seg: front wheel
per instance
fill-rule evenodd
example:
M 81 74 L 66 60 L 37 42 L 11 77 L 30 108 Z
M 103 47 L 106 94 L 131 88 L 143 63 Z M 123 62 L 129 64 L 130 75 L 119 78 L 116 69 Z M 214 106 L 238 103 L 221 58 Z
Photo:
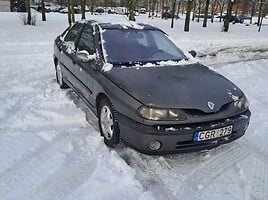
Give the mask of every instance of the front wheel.
M 105 98 L 101 100 L 98 107 L 98 115 L 99 127 L 101 135 L 104 137 L 104 142 L 107 146 L 112 147 L 114 147 L 119 144 L 120 139 L 119 138 L 119 127 L 116 116 L 115 115 L 115 111 L 112 105 L 108 99 Z
M 56 78 L 57 82 L 59 85 L 61 89 L 68 88 L 67 84 L 63 81 L 63 78 L 61 66 L 58 62 L 56 65 Z

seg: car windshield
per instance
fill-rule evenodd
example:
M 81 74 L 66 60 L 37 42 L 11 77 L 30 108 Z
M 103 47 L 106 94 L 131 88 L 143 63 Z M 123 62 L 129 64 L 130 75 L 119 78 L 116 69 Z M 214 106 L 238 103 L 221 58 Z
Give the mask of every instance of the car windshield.
M 106 29 L 102 34 L 104 42 L 103 44 L 107 55 L 107 62 L 114 64 L 131 64 L 135 63 L 144 64 L 149 62 L 154 63 L 161 61 L 179 61 L 186 58 L 185 57 L 181 50 L 172 42 L 168 38 L 164 33 L 158 30 L 148 30 L 144 29 L 140 30 L 134 29 Z

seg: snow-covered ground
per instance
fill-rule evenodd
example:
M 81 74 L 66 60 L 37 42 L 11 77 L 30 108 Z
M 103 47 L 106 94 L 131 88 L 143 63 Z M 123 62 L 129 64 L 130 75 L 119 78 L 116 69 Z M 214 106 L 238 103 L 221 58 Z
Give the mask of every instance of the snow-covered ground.
M 48 22 L 41 22 L 39 15 L 36 27 L 21 25 L 18 13 L 0 13 L 0 173 L 0 199 L 136 199 L 195 199 L 208 200 L 217 199 L 248 200 L 254 199 L 263 200 L 268 199 L 268 143 L 267 139 L 268 119 L 268 70 L 268 26 L 263 26 L 262 32 L 258 34 L 256 26 L 247 26 L 239 24 L 230 25 L 230 32 L 224 33 L 220 31 L 222 24 L 216 22 L 212 24 L 208 23 L 208 28 L 204 29 L 201 23 L 191 24 L 190 33 L 183 33 L 183 20 L 176 20 L 174 29 L 169 29 L 170 21 L 158 19 L 149 19 L 144 16 L 139 16 L 137 20 L 155 25 L 163 29 L 185 50 L 197 49 L 200 60 L 235 82 L 248 96 L 252 113 L 251 123 L 245 136 L 234 142 L 206 152 L 200 152 L 167 156 L 149 156 L 141 154 L 125 146 L 112 150 L 105 146 L 96 127 L 96 120 L 85 106 L 72 90 L 61 91 L 55 81 L 55 73 L 52 59 L 53 49 L 53 39 L 67 27 L 67 16 L 63 14 L 47 14 Z M 101 19 L 108 16 L 94 16 Z M 94 18 L 88 14 L 86 18 Z

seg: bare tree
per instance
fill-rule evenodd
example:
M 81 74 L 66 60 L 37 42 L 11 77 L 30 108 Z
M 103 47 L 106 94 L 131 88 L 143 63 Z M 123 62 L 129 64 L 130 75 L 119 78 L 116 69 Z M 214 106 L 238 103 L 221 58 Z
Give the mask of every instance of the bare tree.
M 220 23 L 222 20 L 223 16 L 223 12 L 226 1 L 225 0 L 221 0 L 220 3 Z
M 210 0 L 206 0 L 205 12 L 203 24 L 203 27 L 207 27 L 207 23 L 208 13 L 209 8 Z
M 179 17 L 179 13 L 181 8 L 181 0 L 179 0 L 178 4 L 177 13 L 176 17 L 177 15 L 177 19 Z
M 198 0 L 198 17 L 197 22 L 200 22 L 201 9 L 202 1 L 203 0 Z
M 42 0 L 41 3 L 41 7 L 42 17 L 42 21 L 46 21 L 46 13 L 44 0 Z
M 253 0 L 251 3 L 251 13 L 250 20 L 250 24 L 252 24 L 252 20 L 254 15 L 255 15 L 255 10 L 256 4 L 255 0 Z
M 264 0 L 260 0 L 259 3 L 258 17 L 257 27 L 258 26 L 260 25 L 260 23 L 262 15 L 263 8 L 264 4 Z
M 192 0 L 188 0 L 187 9 L 186 17 L 185 21 L 184 30 L 185 32 L 189 32 L 190 17 L 191 12 L 192 8 L 193 1 Z
M 73 23 L 75 23 L 75 19 L 74 8 L 74 0 L 70 0 L 71 16 L 72 22 Z
M 192 21 L 196 20 L 195 19 L 196 12 L 197 2 L 196 1 L 198 0 L 193 0 L 194 2 L 192 14 Z
M 26 4 L 27 14 L 27 24 L 30 25 L 31 25 L 31 11 L 30 4 L 30 0 L 26 0 Z
M 212 2 L 211 11 L 211 23 L 214 23 L 214 15 L 218 9 L 219 3 L 217 1 L 213 1 L 215 2 Z
M 177 0 L 173 0 L 172 7 L 172 15 L 171 28 L 173 28 L 174 24 L 175 11 L 176 1 Z
M 67 7 L 68 5 L 68 22 L 70 26 L 72 24 L 71 11 L 71 0 L 68 0 Z
M 86 19 L 85 14 L 85 8 L 86 0 L 81 0 L 81 11 L 82 15 L 81 17 L 82 21 L 84 19 Z
M 135 0 L 128 0 L 128 4 L 129 4 L 128 8 L 129 12 L 129 20 L 131 21 L 135 21 Z
M 234 0 L 229 0 L 228 4 L 227 13 L 226 17 L 225 17 L 223 30 L 224 32 L 228 32 L 229 28 L 229 24 L 231 19 L 232 10 L 233 8 Z
M 268 13 L 268 1 L 266 0 L 266 2 L 263 2 L 263 4 L 261 12 L 261 17 L 258 31 L 259 33 L 261 30 L 263 19 Z

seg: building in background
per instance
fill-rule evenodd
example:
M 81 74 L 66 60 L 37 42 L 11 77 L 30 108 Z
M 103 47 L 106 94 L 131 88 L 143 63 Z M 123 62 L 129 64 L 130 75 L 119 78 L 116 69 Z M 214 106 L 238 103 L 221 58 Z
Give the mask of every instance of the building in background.
M 10 12 L 10 0 L 0 0 L 0 12 Z

